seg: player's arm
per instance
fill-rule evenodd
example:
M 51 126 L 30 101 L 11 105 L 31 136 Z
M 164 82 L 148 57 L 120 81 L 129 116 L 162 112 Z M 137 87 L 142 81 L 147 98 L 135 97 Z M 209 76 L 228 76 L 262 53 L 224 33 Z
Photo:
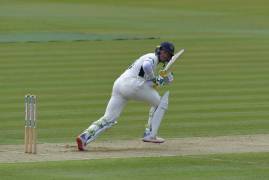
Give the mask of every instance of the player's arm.
M 153 65 L 151 61 L 149 60 L 145 60 L 142 65 L 142 67 L 146 75 L 146 80 L 151 80 L 155 78 L 154 72 L 153 69 Z
M 148 85 L 153 86 L 162 86 L 166 83 L 165 79 L 159 76 L 156 77 L 154 73 L 153 66 L 153 62 L 149 59 L 150 60 L 145 60 L 142 65 L 142 67 L 144 71 L 146 76 L 145 75 Z

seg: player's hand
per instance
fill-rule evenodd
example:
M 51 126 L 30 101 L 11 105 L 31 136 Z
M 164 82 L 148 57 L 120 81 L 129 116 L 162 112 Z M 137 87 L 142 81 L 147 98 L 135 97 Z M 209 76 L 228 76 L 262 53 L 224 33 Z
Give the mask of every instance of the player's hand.
M 160 87 L 164 85 L 164 78 L 163 77 L 159 75 L 159 76 L 156 77 L 151 81 L 155 84 L 153 85 L 156 89 L 156 87 Z
M 174 80 L 174 76 L 172 72 L 170 72 L 166 75 L 168 76 L 163 77 L 164 81 L 164 84 L 169 84 Z
M 156 83 L 158 86 L 162 86 L 165 85 L 165 78 L 163 78 L 163 77 L 159 75 L 159 76 L 156 77 Z
M 154 84 L 153 86 L 156 88 L 157 87 L 161 87 L 165 85 L 170 84 L 173 80 L 174 78 L 173 73 L 170 72 L 166 75 L 168 76 L 162 77 L 164 76 L 159 75 L 152 80 Z
M 166 84 L 168 84 L 172 82 L 174 78 L 173 77 L 173 73 L 172 72 L 168 72 L 164 70 L 160 70 L 159 72 L 159 76 L 163 77 Z

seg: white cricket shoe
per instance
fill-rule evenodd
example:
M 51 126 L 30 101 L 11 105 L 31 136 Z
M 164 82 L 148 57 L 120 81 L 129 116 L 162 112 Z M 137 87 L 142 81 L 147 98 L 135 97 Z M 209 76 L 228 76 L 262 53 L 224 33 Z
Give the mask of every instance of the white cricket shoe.
M 163 143 L 166 141 L 162 138 L 158 137 L 153 137 L 149 135 L 144 137 L 143 137 L 142 141 L 146 142 L 155 143 Z

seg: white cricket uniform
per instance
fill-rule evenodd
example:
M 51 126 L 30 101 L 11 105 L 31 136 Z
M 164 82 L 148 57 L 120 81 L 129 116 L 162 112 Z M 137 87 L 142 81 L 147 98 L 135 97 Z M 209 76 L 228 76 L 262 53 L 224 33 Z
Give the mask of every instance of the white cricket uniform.
M 104 117 L 108 122 L 115 122 L 120 115 L 122 111 L 128 100 L 133 100 L 142 101 L 147 103 L 153 107 L 157 107 L 160 103 L 161 98 L 158 92 L 152 87 L 152 83 L 150 79 L 154 78 L 154 74 L 149 74 L 145 73 L 143 67 L 143 63 L 147 62 L 146 63 L 152 67 L 153 73 L 155 73 L 158 63 L 158 57 L 154 53 L 150 53 L 142 56 L 138 59 L 114 82 L 111 99 L 109 100 Z
M 149 53 L 141 57 L 134 62 L 114 83 L 111 97 L 108 103 L 105 113 L 101 118 L 94 122 L 79 136 L 78 141 L 78 147 L 83 150 L 84 148 L 81 142 L 82 138 L 84 143 L 85 140 L 85 145 L 91 142 L 97 138 L 101 133 L 115 124 L 122 111 L 128 100 L 133 100 L 142 101 L 148 103 L 151 107 L 149 112 L 148 127 L 145 132 L 146 137 L 152 137 L 147 135 L 149 131 L 151 134 L 151 127 L 154 127 L 156 134 L 161 121 L 160 119 L 156 126 L 152 126 L 152 119 L 154 119 L 154 115 L 162 101 L 160 96 L 158 92 L 153 88 L 153 84 L 152 80 L 155 79 L 155 73 L 159 61 L 157 56 L 153 53 Z

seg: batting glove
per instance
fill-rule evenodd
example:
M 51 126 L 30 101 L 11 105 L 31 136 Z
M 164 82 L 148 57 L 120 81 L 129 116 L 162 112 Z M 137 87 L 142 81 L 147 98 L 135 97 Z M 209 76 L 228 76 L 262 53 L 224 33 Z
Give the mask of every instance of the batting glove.
M 165 84 L 164 79 L 162 76 L 158 76 L 152 80 L 154 84 L 155 87 L 160 87 L 164 85 Z
M 166 75 L 168 76 L 163 77 L 164 81 L 164 84 L 169 84 L 174 80 L 174 76 L 172 72 L 170 72 Z

